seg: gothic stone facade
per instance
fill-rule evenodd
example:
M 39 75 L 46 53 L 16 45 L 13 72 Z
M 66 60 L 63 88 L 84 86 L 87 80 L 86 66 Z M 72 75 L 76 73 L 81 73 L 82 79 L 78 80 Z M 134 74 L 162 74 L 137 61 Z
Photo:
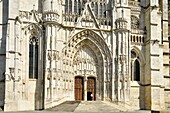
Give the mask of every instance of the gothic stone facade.
M 65 101 L 74 100 L 95 101 L 99 100 L 117 102 L 122 102 L 134 106 L 135 109 L 160 110 L 170 108 L 170 76 L 169 72 L 170 68 L 169 61 L 169 30 L 168 25 L 170 18 L 168 14 L 169 9 L 168 0 L 0 0 L 0 106 L 4 108 L 4 111 L 13 111 L 26 110 L 45 109 L 56 105 Z

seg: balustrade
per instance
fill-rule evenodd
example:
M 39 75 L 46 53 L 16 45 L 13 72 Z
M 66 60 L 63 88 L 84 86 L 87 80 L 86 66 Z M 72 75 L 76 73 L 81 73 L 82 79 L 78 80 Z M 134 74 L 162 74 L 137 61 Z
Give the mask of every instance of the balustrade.
M 144 42 L 144 36 L 142 35 L 131 35 L 131 44 L 143 44 Z

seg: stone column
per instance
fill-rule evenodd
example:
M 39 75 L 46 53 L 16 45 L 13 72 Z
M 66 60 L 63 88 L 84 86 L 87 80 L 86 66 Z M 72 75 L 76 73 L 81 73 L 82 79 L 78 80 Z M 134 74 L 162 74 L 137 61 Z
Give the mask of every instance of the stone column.
M 104 65 L 103 69 L 104 67 L 103 74 L 104 74 L 103 81 L 103 98 L 104 102 L 106 99 L 107 93 L 106 89 L 107 91 L 106 86 L 106 84 L 107 80 L 106 82 L 107 78 L 106 80 L 107 72 L 106 74 L 107 70 L 106 72 L 107 65 L 107 61 L 105 59 L 104 61 Z
M 84 70 L 84 101 L 87 101 L 87 83 L 88 79 L 86 75 L 86 70 Z

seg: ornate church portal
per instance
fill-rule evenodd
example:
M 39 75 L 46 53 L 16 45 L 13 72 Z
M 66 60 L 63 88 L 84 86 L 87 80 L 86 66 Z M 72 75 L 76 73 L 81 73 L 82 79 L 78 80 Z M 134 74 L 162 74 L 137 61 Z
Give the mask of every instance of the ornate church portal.
M 104 85 L 102 84 L 103 78 L 103 74 L 102 70 L 103 66 L 103 62 L 101 54 L 99 50 L 90 40 L 86 39 L 85 39 L 78 44 L 79 48 L 77 48 L 77 52 L 75 53 L 73 61 L 74 67 L 75 85 L 75 100 L 96 100 L 96 96 L 98 99 L 102 99 L 103 94 L 102 90 Z
M 124 103 L 131 106 L 130 108 L 144 109 L 148 110 L 159 111 L 165 108 L 170 108 L 170 88 L 169 57 L 170 29 L 167 28 L 170 23 L 170 1 L 166 0 L 0 0 L 0 9 L 4 9 L 0 13 L 0 102 L 0 106 L 6 111 L 15 111 L 34 110 L 51 108 L 64 102 L 77 100 L 82 101 L 93 101 L 98 100 Z

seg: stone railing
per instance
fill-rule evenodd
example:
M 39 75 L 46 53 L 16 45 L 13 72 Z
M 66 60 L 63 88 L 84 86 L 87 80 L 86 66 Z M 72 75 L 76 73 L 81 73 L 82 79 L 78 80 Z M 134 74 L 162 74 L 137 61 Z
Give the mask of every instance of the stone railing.
M 122 18 L 120 18 L 116 20 L 116 29 L 127 29 L 127 23 L 126 19 Z
M 31 17 L 31 12 L 25 11 L 19 11 L 19 16 L 22 18 L 29 20 Z
M 128 2 L 129 6 L 139 6 L 140 4 L 140 2 L 136 1 L 130 1 Z
M 93 21 L 95 21 L 92 17 L 86 16 L 82 18 L 80 17 L 82 15 L 76 14 L 70 14 L 64 13 L 62 14 L 63 20 L 63 24 L 66 25 L 70 25 L 68 26 L 76 25 L 74 24 L 78 22 L 78 18 L 79 20 L 81 18 L 81 22 L 82 26 L 87 27 L 93 27 L 95 22 Z M 107 26 L 111 26 L 111 19 L 109 18 L 96 18 L 97 21 L 100 26 L 102 26 L 102 28 L 110 28 Z
M 63 13 L 63 21 L 72 22 L 77 22 L 77 20 L 79 16 L 78 14 L 69 14 L 65 13 L 64 15 Z
M 134 34 L 144 34 L 144 30 L 138 29 L 131 29 L 131 33 Z
M 111 24 L 111 19 L 109 18 L 97 18 L 98 22 L 99 20 L 100 25 L 105 25 L 110 26 Z
M 44 22 L 58 22 L 59 16 L 60 15 L 56 12 L 58 11 L 52 10 L 48 11 L 47 11 L 43 13 L 43 18 Z
M 144 35 L 131 34 L 131 44 L 139 44 L 140 45 L 144 43 L 145 37 Z
M 23 21 L 29 21 L 33 19 L 34 17 L 33 18 L 34 14 L 37 18 L 37 19 L 41 19 L 42 16 L 43 15 L 34 10 L 31 11 L 19 11 L 19 17 L 21 17 Z

